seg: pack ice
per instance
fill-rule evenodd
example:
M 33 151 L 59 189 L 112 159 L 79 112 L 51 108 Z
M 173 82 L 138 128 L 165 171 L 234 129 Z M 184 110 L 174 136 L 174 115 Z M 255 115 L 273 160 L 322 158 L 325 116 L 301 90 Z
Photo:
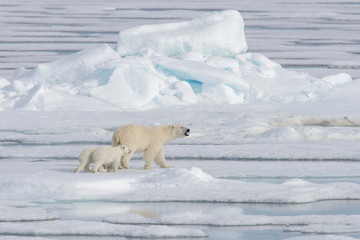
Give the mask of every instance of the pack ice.
M 93 49 L 87 49 L 68 56 L 62 57 L 51 63 L 40 64 L 34 69 L 19 68 L 11 79 L 0 79 L 0 109 L 51 110 L 99 110 L 152 109 L 167 106 L 195 104 L 227 104 L 265 102 L 284 102 L 326 100 L 328 94 L 342 86 L 349 86 L 358 93 L 360 88 L 358 83 L 353 81 L 349 75 L 343 74 L 320 79 L 305 74 L 288 71 L 259 53 L 246 53 L 247 46 L 244 30 L 244 21 L 237 10 L 228 10 L 219 12 L 214 12 L 189 21 L 173 23 L 139 26 L 119 32 L 118 42 L 115 50 L 105 43 Z

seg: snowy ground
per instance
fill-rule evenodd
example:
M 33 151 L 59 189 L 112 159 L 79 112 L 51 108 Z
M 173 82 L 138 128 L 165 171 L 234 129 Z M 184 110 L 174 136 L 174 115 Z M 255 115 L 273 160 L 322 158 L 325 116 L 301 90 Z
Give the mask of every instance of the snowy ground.
M 146 2 L 135 1 L 123 2 L 103 1 L 90 4 L 82 2 L 33 1 L 31 5 L 22 1 L 10 1 L 2 6 L 0 26 L 5 29 L 0 47 L 5 64 L 1 63 L 0 92 L 0 200 L 0 239 L 85 239 L 172 238 L 229 239 L 360 239 L 360 111 L 360 82 L 358 68 L 358 2 L 319 1 L 296 3 L 289 1 L 266 1 L 255 4 L 251 1 L 211 3 L 197 2 L 154 2 L 150 8 Z M 130 163 L 131 169 L 107 174 L 73 173 L 78 163 L 77 156 L 83 148 L 94 145 L 110 145 L 113 130 L 127 122 L 147 125 L 179 123 L 191 128 L 190 137 L 171 141 L 165 148 L 165 155 L 171 168 L 145 171 L 139 154 Z M 280 66 L 277 62 L 298 69 L 294 72 Z M 225 8 L 240 11 L 213 12 Z M 167 25 L 157 24 L 181 21 L 187 22 Z M 132 27 L 118 36 L 119 31 Z M 53 17 L 43 19 L 47 13 Z M 244 31 L 241 15 L 245 21 Z M 138 27 L 150 23 L 155 25 Z
M 306 240 L 317 234 L 335 234 L 337 240 L 346 236 L 359 237 L 360 217 L 360 166 L 358 161 L 359 151 L 356 147 L 360 133 L 357 127 L 331 126 L 300 126 L 293 123 L 286 124 L 274 121 L 275 116 L 286 115 L 293 120 L 289 112 L 267 110 L 254 106 L 251 112 L 246 106 L 230 106 L 181 108 L 142 112 L 43 112 L 11 111 L 1 112 L 1 126 L 7 126 L 0 131 L 2 162 L 0 189 L 1 207 L 0 232 L 7 235 L 58 236 L 62 239 L 69 239 L 66 235 L 81 236 L 162 237 L 200 237 L 207 235 L 211 240 L 226 235 L 228 239 L 258 239 L 259 234 L 265 234 L 266 239 L 286 239 L 308 233 Z M 171 143 L 165 147 L 167 162 L 175 168 L 144 171 L 140 154 L 130 162 L 131 169 L 109 174 L 72 173 L 78 163 L 76 156 L 85 146 L 110 144 L 112 131 L 117 127 L 128 122 L 148 124 L 153 123 L 182 122 L 191 128 L 191 136 Z M 254 132 L 246 137 L 242 135 L 266 125 L 272 135 Z M 281 135 L 285 128 L 291 128 L 292 136 L 285 140 L 273 136 Z M 353 139 L 342 141 L 336 138 L 342 134 L 353 135 Z M 311 131 L 312 140 L 303 140 L 303 132 Z

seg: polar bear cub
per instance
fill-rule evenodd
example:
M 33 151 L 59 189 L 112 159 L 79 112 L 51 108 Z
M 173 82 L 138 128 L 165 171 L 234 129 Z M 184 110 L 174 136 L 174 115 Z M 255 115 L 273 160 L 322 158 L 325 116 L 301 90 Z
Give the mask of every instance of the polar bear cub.
M 117 173 L 121 158 L 124 154 L 125 155 L 131 154 L 132 150 L 130 150 L 127 146 L 123 145 L 120 145 L 115 147 L 109 146 L 104 146 L 97 149 L 93 152 L 92 157 L 93 164 L 92 171 L 94 173 L 98 172 L 100 168 L 104 165 L 108 166 L 112 166 L 113 171 Z
M 174 139 L 189 136 L 190 129 L 181 125 L 163 125 L 150 127 L 146 126 L 130 124 L 131 125 L 125 125 L 117 129 L 114 133 L 112 137 L 112 146 L 117 146 L 121 144 L 129 147 L 133 151 L 128 155 L 124 155 L 121 160 L 121 165 L 125 168 L 129 168 L 129 162 L 132 157 L 134 153 L 140 153 L 144 152 L 143 158 L 145 162 L 145 169 L 152 169 L 152 161 L 154 160 L 157 165 L 163 168 L 169 167 L 166 162 L 164 154 L 164 143 Z
M 106 172 L 106 169 L 110 167 L 117 173 L 122 156 L 130 154 L 132 152 L 127 146 L 121 145 L 116 147 L 108 146 L 99 147 L 99 148 L 94 147 L 86 148 L 81 152 L 79 157 L 80 165 L 76 168 L 74 172 L 76 173 L 80 172 L 85 167 L 85 171 L 89 172 L 89 165 L 93 162 L 92 173 L 101 172 Z

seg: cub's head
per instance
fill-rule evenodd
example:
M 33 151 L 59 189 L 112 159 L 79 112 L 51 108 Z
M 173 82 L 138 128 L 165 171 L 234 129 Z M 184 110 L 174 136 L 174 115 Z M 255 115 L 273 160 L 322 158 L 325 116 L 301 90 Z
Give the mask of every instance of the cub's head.
M 121 150 L 123 151 L 123 154 L 129 154 L 133 151 L 127 147 L 128 146 L 122 145 L 117 146 L 122 149 Z
M 189 136 L 190 130 L 190 129 L 184 126 L 180 125 L 171 125 L 169 126 L 173 132 L 175 138 L 179 138 Z

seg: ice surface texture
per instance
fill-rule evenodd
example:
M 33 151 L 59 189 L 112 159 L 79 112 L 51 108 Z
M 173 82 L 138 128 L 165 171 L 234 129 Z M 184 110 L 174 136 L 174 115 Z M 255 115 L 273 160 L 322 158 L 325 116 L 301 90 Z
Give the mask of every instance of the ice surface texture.
M 286 70 L 260 53 L 246 53 L 247 48 L 242 17 L 237 10 L 227 10 L 219 12 L 214 12 L 186 22 L 139 26 L 120 32 L 116 51 L 106 44 L 63 57 L 53 62 L 38 65 L 34 70 L 19 68 L 11 80 L 0 80 L 0 109 L 53 110 L 99 110 L 152 109 L 170 106 L 196 104 L 230 104 L 268 102 L 285 102 L 324 101 L 346 94 L 351 88 L 351 95 L 360 95 L 360 84 L 345 73 L 320 79 L 307 75 Z
M 0 234 L 7 235 L 41 236 L 118 236 L 134 238 L 151 238 L 149 237 L 157 238 L 183 238 L 188 237 L 193 238 L 198 237 L 205 237 L 206 235 L 201 230 L 195 229 L 187 229 L 163 226 L 147 226 L 149 227 L 126 225 L 122 226 L 99 222 L 95 222 L 72 220 L 66 221 L 54 220 L 56 221 L 38 222 L 30 222 L 26 224 L 18 223 L 0 222 Z
M 232 10 L 229 10 L 220 12 L 207 14 L 201 17 L 185 22 L 156 25 L 145 25 L 125 30 L 119 33 L 117 49 L 121 56 L 138 55 L 143 48 L 150 48 L 159 54 L 171 57 L 188 52 L 195 52 L 199 53 L 205 57 L 216 56 L 234 56 L 241 53 L 245 53 L 247 49 L 247 45 L 244 32 L 244 23 L 242 18 L 238 11 Z

